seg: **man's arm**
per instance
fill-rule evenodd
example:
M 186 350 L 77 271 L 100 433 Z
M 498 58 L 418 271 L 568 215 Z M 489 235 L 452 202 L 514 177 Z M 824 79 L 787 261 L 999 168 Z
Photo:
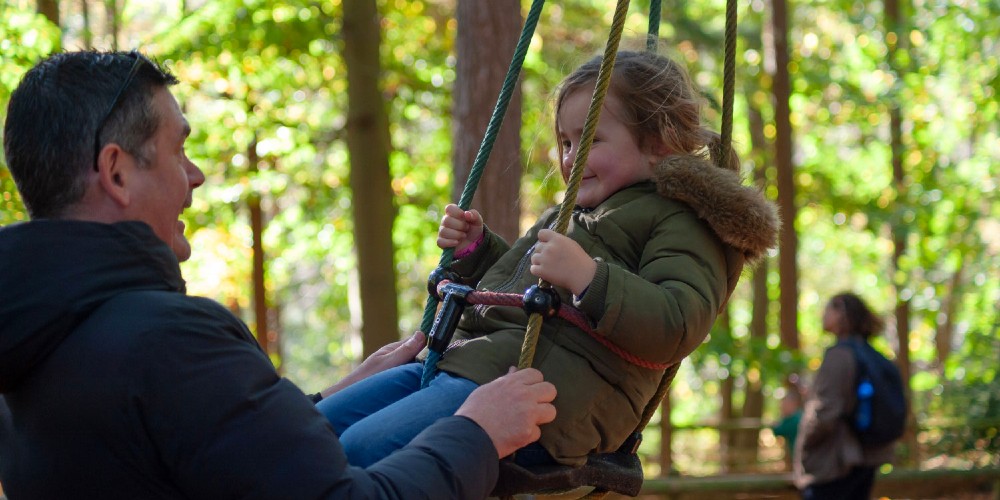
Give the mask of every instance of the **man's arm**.
M 165 470 L 180 490 L 193 497 L 216 498 L 483 498 L 494 488 L 498 457 L 526 444 L 538 435 L 538 426 L 552 411 L 545 398 L 554 397 L 554 387 L 547 391 L 536 370 L 520 372 L 479 388 L 459 417 L 443 419 L 410 445 L 366 470 L 350 466 L 330 425 L 293 384 L 279 377 L 249 336 L 234 317 L 224 330 L 217 320 L 198 326 L 200 318 L 212 319 L 213 315 L 192 315 L 198 319 L 179 325 L 166 325 L 171 334 L 150 336 L 138 356 L 148 361 L 135 369 L 140 385 L 134 388 L 140 413 Z M 150 318 L 153 324 L 164 325 L 164 318 Z

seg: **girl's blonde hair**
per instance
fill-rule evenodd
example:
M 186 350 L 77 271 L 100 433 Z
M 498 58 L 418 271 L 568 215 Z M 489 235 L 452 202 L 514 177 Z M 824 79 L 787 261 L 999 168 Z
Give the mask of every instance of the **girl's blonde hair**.
M 706 157 L 717 151 L 721 138 L 719 134 L 704 127 L 701 120 L 702 97 L 696 90 L 686 69 L 668 57 L 645 51 L 621 51 L 617 54 L 608 92 L 620 101 L 622 116 L 618 117 L 630 127 L 641 148 L 657 142 L 671 154 L 691 154 Z M 575 91 L 595 84 L 602 61 L 602 56 L 597 56 L 582 65 L 564 79 L 558 87 L 555 110 L 557 115 L 567 95 Z M 739 173 L 740 162 L 735 152 L 730 153 L 726 168 Z M 562 157 L 561 142 L 559 152 Z

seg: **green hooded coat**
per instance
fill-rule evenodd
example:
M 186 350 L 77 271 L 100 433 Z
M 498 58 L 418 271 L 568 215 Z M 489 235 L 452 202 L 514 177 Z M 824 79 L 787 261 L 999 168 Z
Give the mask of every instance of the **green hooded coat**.
M 576 208 L 566 233 L 598 262 L 596 275 L 579 301 L 566 290 L 558 289 L 563 304 L 574 304 L 590 318 L 595 333 L 640 359 L 657 364 L 677 364 L 703 342 L 738 281 L 746 261 L 760 257 L 774 244 L 778 225 L 775 209 L 757 190 L 742 185 L 738 175 L 693 156 L 672 156 L 657 167 L 654 180 L 622 189 L 591 210 Z M 635 429 L 664 372 L 636 365 L 616 354 L 582 330 L 559 318 L 545 320 L 532 364 L 558 389 L 556 421 L 543 426 L 540 442 L 560 463 L 581 465 L 589 453 L 615 451 Z M 452 343 L 437 367 L 482 384 L 501 376 L 519 361 L 528 315 L 520 308 L 478 305 L 465 310 Z M 510 247 L 500 238 L 487 230 L 485 240 L 472 254 L 452 264 L 455 271 L 480 290 L 521 293 L 539 280 L 527 270 L 538 230 L 552 226 L 558 214 L 555 208 L 546 211 L 534 226 Z

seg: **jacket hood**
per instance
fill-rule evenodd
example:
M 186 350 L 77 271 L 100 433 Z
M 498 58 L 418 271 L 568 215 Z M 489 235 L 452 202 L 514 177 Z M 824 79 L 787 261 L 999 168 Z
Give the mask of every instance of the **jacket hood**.
M 692 155 L 670 155 L 655 168 L 654 177 L 658 192 L 662 196 L 680 201 L 692 207 L 700 218 L 706 221 L 721 240 L 742 252 L 748 262 L 752 263 L 765 256 L 767 250 L 776 246 L 780 221 L 776 206 L 765 198 L 758 189 L 743 184 L 739 174 L 715 166 L 703 158 Z
M 10 392 L 37 364 L 42 361 L 96 309 L 113 296 L 131 290 L 171 290 L 185 292 L 177 260 L 170 248 L 157 238 L 149 226 L 141 222 L 103 223 L 57 220 L 39 220 L 0 228 L 0 393 Z

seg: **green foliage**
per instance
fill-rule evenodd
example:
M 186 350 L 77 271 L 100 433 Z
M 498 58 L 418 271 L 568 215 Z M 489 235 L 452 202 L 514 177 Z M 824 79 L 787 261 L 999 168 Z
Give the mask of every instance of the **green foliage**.
M 17 5 L 5 5 L 0 7 L 3 20 L 0 24 L 0 99 L 0 105 L 5 109 L 11 93 L 25 72 L 40 58 L 58 50 L 60 46 L 60 33 L 58 27 L 54 26 L 41 15 Z M 0 226 L 28 219 L 27 215 L 4 160 L 0 162 L 4 166 L 0 171 Z
M 1000 336 L 993 307 L 993 325 L 983 321 L 979 327 L 965 334 L 960 353 L 949 360 L 943 376 L 930 383 L 928 390 L 920 395 L 920 406 L 928 417 L 949 427 L 948 431 L 936 432 L 932 429 L 922 436 L 927 446 L 937 455 L 944 455 L 963 460 L 966 465 L 985 466 L 991 465 L 991 458 L 1000 453 L 1000 380 L 996 360 L 1000 352 Z

